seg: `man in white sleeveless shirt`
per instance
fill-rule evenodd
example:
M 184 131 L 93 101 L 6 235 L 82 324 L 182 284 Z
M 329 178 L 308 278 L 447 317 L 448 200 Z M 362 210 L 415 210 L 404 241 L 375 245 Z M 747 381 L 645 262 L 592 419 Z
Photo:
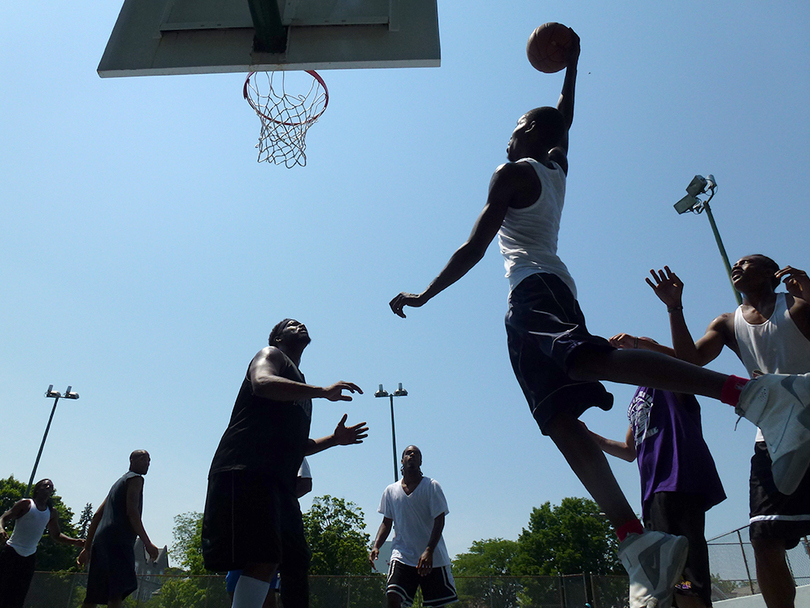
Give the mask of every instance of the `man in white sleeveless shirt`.
M 788 266 L 782 269 L 771 259 L 763 255 L 750 255 L 742 258 L 733 265 L 731 277 L 734 286 L 743 296 L 743 303 L 734 312 L 722 314 L 712 321 L 704 335 L 694 342 L 684 319 L 682 301 L 683 282 L 667 267 L 652 274 L 654 281 L 647 280 L 658 296 L 668 306 L 674 348 L 678 357 L 699 365 L 704 365 L 716 358 L 725 346 L 734 351 L 752 376 L 762 373 L 801 374 L 810 372 L 810 280 L 805 272 Z M 750 536 L 756 559 L 758 583 L 768 608 L 794 608 L 795 586 L 786 561 L 786 550 L 796 546 L 802 536 L 810 534 L 810 472 L 805 474 L 795 491 L 787 495 L 777 491 L 771 470 L 771 456 L 761 431 L 758 429 L 754 455 L 751 462 L 750 497 Z M 788 293 L 774 292 L 783 280 Z
M 32 499 L 24 498 L 17 502 L 0 517 L 0 540 L 5 544 L 0 551 L 0 608 L 22 608 L 35 570 L 37 546 L 47 527 L 51 539 L 58 542 L 83 547 L 85 540 L 72 538 L 65 535 L 60 530 L 58 514 L 52 506 L 51 498 L 54 492 L 53 482 L 49 479 L 43 479 L 34 486 Z M 5 526 L 13 520 L 17 522 L 10 539 L 6 533 Z
M 562 91 L 556 107 L 533 108 L 519 119 L 507 146 L 507 162 L 494 170 L 486 202 L 466 242 L 452 255 L 446 265 L 421 294 L 401 292 L 389 304 L 394 314 L 405 318 L 404 307 L 420 307 L 457 281 L 482 259 L 497 234 L 510 288 L 506 326 L 509 353 L 513 369 L 541 432 L 549 436 L 614 527 L 621 542 L 619 556 L 630 577 L 630 607 L 668 608 L 686 556 L 687 539 L 644 529 L 616 481 L 602 451 L 578 420 L 586 409 L 594 406 L 607 410 L 612 406 L 612 397 L 601 384 L 602 380 L 710 397 L 732 406 L 755 423 L 785 409 L 805 407 L 810 401 L 810 376 L 791 377 L 789 390 L 780 376 L 767 375 L 753 381 L 710 371 L 663 354 L 638 349 L 616 350 L 603 338 L 589 333 L 577 300 L 576 284 L 557 254 L 557 240 L 564 199 L 568 168 L 569 131 L 574 116 L 574 93 L 580 46 L 579 38 L 572 30 Z M 810 455 L 800 451 L 810 444 L 810 429 L 791 443 L 790 458 L 775 459 L 774 468 L 779 470 L 778 480 L 794 478 L 806 468 Z

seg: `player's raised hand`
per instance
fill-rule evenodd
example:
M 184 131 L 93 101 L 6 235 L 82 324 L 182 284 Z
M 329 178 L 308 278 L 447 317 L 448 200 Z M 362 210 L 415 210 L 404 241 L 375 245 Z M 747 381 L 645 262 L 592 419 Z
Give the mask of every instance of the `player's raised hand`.
M 797 298 L 810 302 L 810 279 L 805 271 L 788 266 L 775 273 L 776 278 L 782 281 L 790 294 Z
M 389 305 L 393 312 L 402 318 L 407 318 L 402 309 L 406 306 L 417 307 L 421 307 L 425 302 L 420 294 L 415 294 L 402 292 L 390 301 Z
M 675 273 L 670 270 L 668 266 L 664 266 L 663 270 L 656 271 L 651 269 L 650 273 L 652 277 L 652 282 L 649 277 L 645 279 L 646 283 L 650 286 L 662 302 L 669 308 L 682 306 L 683 283 Z
M 345 423 L 347 419 L 347 414 L 344 414 L 337 426 L 333 434 L 336 444 L 341 445 L 350 445 L 362 443 L 367 436 L 368 428 L 365 421 L 352 426 L 346 427 Z
M 341 381 L 324 388 L 324 394 L 321 396 L 331 401 L 352 401 L 352 395 L 344 395 L 342 391 L 346 390 L 355 393 L 364 394 L 361 388 L 355 384 L 350 382 Z

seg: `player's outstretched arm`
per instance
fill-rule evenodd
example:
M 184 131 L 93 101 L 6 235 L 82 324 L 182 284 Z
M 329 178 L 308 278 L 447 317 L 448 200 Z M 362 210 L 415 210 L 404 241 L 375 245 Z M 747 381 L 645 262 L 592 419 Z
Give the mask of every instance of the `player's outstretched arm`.
M 632 463 L 636 458 L 635 440 L 633 435 L 632 426 L 629 427 L 624 442 L 608 439 L 592 431 L 581 421 L 582 426 L 587 430 L 591 437 L 600 449 L 610 455 Z
M 360 387 L 353 383 L 341 381 L 325 387 L 321 387 L 291 380 L 280 375 L 280 371 L 286 363 L 283 353 L 274 347 L 266 347 L 255 356 L 249 367 L 249 377 L 253 393 L 259 396 L 276 401 L 293 401 L 306 398 L 323 398 L 333 401 L 350 401 L 353 397 L 342 393 L 346 391 L 362 394 Z
M 308 456 L 338 445 L 349 445 L 360 444 L 367 436 L 368 428 L 365 421 L 346 428 L 347 414 L 344 414 L 334 431 L 331 435 L 317 439 L 309 439 L 305 455 Z
M 418 294 L 402 292 L 390 301 L 389 305 L 394 313 L 403 318 L 407 317 L 402 310 L 407 306 L 420 307 L 448 287 L 460 279 L 482 259 L 489 245 L 498 233 L 510 204 L 521 199 L 526 190 L 527 173 L 520 167 L 512 162 L 499 167 L 493 175 L 486 204 L 476 221 L 468 239 L 452 256 L 444 268 L 422 293 Z M 537 179 L 532 169 L 531 179 Z

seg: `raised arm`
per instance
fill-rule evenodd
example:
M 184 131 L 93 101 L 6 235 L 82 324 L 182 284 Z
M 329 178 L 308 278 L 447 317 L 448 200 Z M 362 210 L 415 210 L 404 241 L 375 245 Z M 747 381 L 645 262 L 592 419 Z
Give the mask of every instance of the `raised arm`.
M 499 167 L 493 175 L 486 203 L 465 243 L 453 254 L 445 267 L 421 294 L 415 294 L 403 292 L 393 298 L 389 304 L 393 312 L 402 318 L 406 316 L 403 311 L 404 306 L 421 307 L 436 295 L 460 279 L 482 259 L 488 247 L 500 229 L 509 206 L 513 203 L 522 203 L 530 189 L 536 187 L 537 177 L 533 169 L 524 163 L 508 163 Z
M 682 301 L 683 283 L 675 273 L 666 266 L 661 271 L 650 270 L 652 280 L 647 277 L 646 282 L 660 299 L 667 307 L 669 317 L 673 348 L 676 357 L 694 364 L 702 366 L 717 358 L 725 345 L 736 351 L 736 345 L 729 329 L 730 317 L 727 313 L 717 318 L 710 324 L 705 333 L 697 342 L 694 341 L 685 320 Z
M 333 401 L 350 401 L 353 397 L 343 394 L 344 390 L 362 394 L 360 387 L 353 383 L 341 381 L 326 387 L 321 387 L 291 380 L 280 375 L 280 371 L 285 365 L 285 359 L 283 353 L 275 347 L 266 347 L 255 356 L 249 367 L 249 377 L 254 394 L 276 401 L 294 401 L 307 398 L 323 398 Z
M 572 42 L 567 59 L 567 63 L 563 86 L 560 97 L 557 104 L 557 109 L 562 113 L 568 130 L 573 123 L 574 113 L 575 89 L 577 73 L 578 60 L 580 53 L 580 37 L 569 27 L 572 38 Z M 564 149 L 567 149 L 567 141 Z
M 373 568 L 375 566 L 374 562 L 379 558 L 379 550 L 389 535 L 392 528 L 393 519 L 384 516 L 377 533 L 376 537 L 369 555 L 369 561 Z

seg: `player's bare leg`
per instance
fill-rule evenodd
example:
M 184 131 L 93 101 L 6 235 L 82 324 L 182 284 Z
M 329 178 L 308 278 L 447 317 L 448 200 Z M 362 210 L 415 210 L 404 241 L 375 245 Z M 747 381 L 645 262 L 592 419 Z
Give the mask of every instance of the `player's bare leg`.
M 793 578 L 786 562 L 784 541 L 780 539 L 754 539 L 752 542 L 756 563 L 757 580 L 764 600 L 768 608 L 794 608 L 795 596 L 795 588 Z
M 600 351 L 583 349 L 582 353 L 577 355 L 568 371 L 569 376 L 578 381 L 610 381 L 630 385 L 643 386 L 719 399 L 728 376 L 717 372 L 711 371 L 663 354 L 642 350 L 628 350 Z
M 560 413 L 548 423 L 546 431 L 586 489 L 605 514 L 614 528 L 618 529 L 627 523 L 637 518 L 618 485 L 603 452 L 592 439 L 588 431 L 577 419 L 566 413 Z

